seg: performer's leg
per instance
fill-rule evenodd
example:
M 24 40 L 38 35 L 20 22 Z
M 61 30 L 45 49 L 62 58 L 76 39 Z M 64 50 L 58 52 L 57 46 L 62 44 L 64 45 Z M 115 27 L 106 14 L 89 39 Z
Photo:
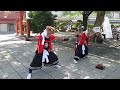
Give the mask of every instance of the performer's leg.
M 74 61 L 73 59 L 74 63 L 79 63 L 76 61 L 78 61 L 80 57 L 79 58 L 80 51 L 80 47 L 77 46 L 76 50 L 75 51 Z
M 74 56 L 74 63 L 79 63 L 77 62 L 79 59 L 79 57 Z
M 27 79 L 31 79 L 32 75 L 32 71 L 35 70 L 43 68 L 42 67 L 42 56 L 41 58 L 42 54 L 38 54 L 37 51 L 33 59 L 33 60 L 30 65 L 28 77 L 27 75 Z
M 29 75 L 28 73 L 27 79 L 31 79 L 32 75 L 32 69 L 29 68 Z
M 29 68 L 29 73 L 32 73 L 32 69 Z
M 85 44 L 85 50 L 86 48 L 85 53 L 83 56 L 85 56 L 82 58 L 87 58 L 88 56 L 88 48 Z
M 58 64 L 52 66 L 56 68 L 60 68 L 62 67 Z

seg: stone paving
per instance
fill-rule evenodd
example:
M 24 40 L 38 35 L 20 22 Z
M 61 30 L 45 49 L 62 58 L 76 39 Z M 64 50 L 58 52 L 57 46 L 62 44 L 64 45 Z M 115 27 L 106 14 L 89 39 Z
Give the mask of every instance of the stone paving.
M 107 38 L 106 43 L 104 42 L 101 44 L 94 43 L 90 42 L 91 45 L 89 47 L 89 53 L 102 57 L 104 57 L 110 59 L 114 59 L 116 61 L 120 61 L 120 40 L 108 39 Z M 55 35 L 59 38 L 65 37 L 69 37 L 70 39 L 67 41 L 63 41 L 57 40 L 53 42 L 56 43 L 57 43 L 66 47 L 74 48 L 72 47 L 74 47 L 74 45 L 76 39 L 75 34 L 76 36 L 76 32 L 58 32 L 60 33 L 55 33 Z
M 110 59 L 92 54 L 90 53 L 88 56 L 88 58 L 82 59 L 80 59 L 78 64 L 74 64 L 73 62 L 73 58 L 74 52 L 72 48 L 66 47 L 57 43 L 54 43 L 53 51 L 58 55 L 59 60 L 61 67 L 62 68 L 58 69 L 53 67 L 43 67 L 42 69 L 33 71 L 32 79 L 119 79 L 120 77 L 120 62 L 112 59 Z M 17 38 L 16 38 L 14 34 L 5 35 L 1 36 L 0 35 L 1 40 L 0 38 L 0 79 L 26 79 L 26 78 L 28 74 L 28 69 L 31 62 L 35 53 L 34 53 L 35 51 L 37 42 L 36 41 L 32 42 L 21 40 Z M 99 63 L 103 63 L 101 64 L 105 65 L 105 69 L 103 70 L 96 69 L 95 66 Z M 4 39 L 6 38 L 5 37 L 10 37 L 8 38 Z M 4 38 L 2 39 L 3 36 Z

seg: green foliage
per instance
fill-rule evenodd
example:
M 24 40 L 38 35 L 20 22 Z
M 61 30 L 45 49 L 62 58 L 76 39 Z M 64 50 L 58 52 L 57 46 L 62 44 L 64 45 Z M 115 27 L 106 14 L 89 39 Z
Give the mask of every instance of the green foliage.
M 67 16 L 72 19 L 72 18 L 77 17 L 82 15 L 82 13 L 81 15 L 82 11 L 63 11 L 62 16 Z
M 74 28 L 76 28 L 76 24 L 78 23 L 73 23 L 72 26 L 72 28 L 76 29 Z
M 54 22 L 54 20 L 55 16 L 49 11 L 30 11 L 29 15 L 30 19 L 30 27 L 31 31 L 35 32 L 33 33 L 38 33 L 43 31 L 44 30 L 46 26 L 51 26 L 55 25 Z
M 89 28 L 93 29 L 94 25 L 90 24 L 89 23 L 88 28 Z
M 84 24 L 83 23 L 83 21 L 82 20 L 78 20 L 76 24 L 76 28 L 80 25 Z
M 66 21 L 62 22 L 59 22 L 59 27 L 60 25 L 61 29 L 64 29 L 65 26 L 67 26 L 68 22 L 64 22 Z

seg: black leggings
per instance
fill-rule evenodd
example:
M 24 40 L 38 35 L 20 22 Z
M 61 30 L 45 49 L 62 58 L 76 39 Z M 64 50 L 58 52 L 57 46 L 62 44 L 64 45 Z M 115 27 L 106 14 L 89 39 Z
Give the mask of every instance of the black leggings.
M 32 73 L 32 69 L 29 68 L 29 73 Z
M 86 48 L 85 53 L 83 56 L 82 51 L 82 46 L 80 46 L 78 45 L 75 52 L 75 57 L 74 58 L 75 60 L 79 60 L 79 58 L 82 58 L 86 56 L 87 54 L 88 56 L 88 48 L 84 43 L 85 47 L 85 50 Z

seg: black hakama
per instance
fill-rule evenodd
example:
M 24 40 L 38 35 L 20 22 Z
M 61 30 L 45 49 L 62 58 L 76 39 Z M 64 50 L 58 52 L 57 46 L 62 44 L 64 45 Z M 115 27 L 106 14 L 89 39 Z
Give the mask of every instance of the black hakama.
M 33 59 L 33 60 L 30 65 L 30 69 L 34 69 L 32 70 L 37 69 L 41 69 L 42 67 L 42 60 L 43 52 L 42 54 L 38 54 L 38 51 L 36 51 L 36 53 Z M 53 51 L 49 52 L 49 57 L 48 55 L 49 62 L 48 63 L 44 62 L 44 64 L 43 62 L 44 66 L 50 66 L 55 65 L 59 62 L 58 59 L 57 55 L 53 52 L 51 52 Z
M 77 45 L 75 52 L 75 56 L 76 60 L 79 60 L 79 58 L 82 58 L 86 56 L 87 54 L 88 56 L 88 48 L 84 43 L 85 49 L 85 54 L 82 54 L 82 45 Z

